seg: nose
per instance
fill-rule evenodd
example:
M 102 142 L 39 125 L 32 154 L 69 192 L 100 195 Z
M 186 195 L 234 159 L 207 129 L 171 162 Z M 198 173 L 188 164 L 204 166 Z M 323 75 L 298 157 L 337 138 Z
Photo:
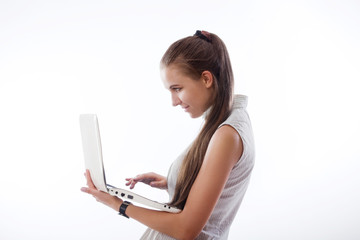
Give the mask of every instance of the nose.
M 174 107 L 181 104 L 181 100 L 174 94 L 172 94 L 172 104 Z

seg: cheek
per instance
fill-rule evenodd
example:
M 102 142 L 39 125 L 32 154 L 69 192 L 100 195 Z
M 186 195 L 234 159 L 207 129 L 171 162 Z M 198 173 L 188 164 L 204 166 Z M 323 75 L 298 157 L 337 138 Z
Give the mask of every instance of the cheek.
M 177 97 L 180 99 L 181 99 L 182 102 L 186 102 L 188 98 L 188 95 L 186 91 L 179 91 L 181 92 L 177 93 Z
M 180 93 L 179 92 L 179 97 L 181 100 L 183 102 L 188 105 L 195 106 L 197 105 L 197 96 L 196 94 L 191 92 L 192 91 L 184 91 Z

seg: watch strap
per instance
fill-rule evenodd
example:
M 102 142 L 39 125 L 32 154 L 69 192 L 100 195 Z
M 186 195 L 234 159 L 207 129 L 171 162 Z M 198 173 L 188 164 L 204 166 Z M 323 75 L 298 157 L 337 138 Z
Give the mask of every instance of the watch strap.
M 127 218 L 128 218 L 130 217 L 126 215 L 126 210 L 129 205 L 131 205 L 131 203 L 127 201 L 123 201 L 123 202 L 120 207 L 119 210 L 119 215 L 123 216 Z

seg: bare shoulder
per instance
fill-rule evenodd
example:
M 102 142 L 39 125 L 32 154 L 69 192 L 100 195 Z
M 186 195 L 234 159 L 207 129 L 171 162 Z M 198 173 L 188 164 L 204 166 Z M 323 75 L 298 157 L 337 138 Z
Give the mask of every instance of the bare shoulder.
M 229 156 L 235 164 L 240 157 L 241 157 L 243 150 L 243 145 L 241 137 L 239 134 L 232 126 L 228 125 L 224 125 L 217 129 L 212 138 L 209 145 L 210 148 L 214 148 L 222 152 L 228 152 L 226 153 L 231 155 Z
M 239 134 L 232 126 L 228 125 L 223 125 L 215 131 L 214 136 L 214 137 L 219 138 L 220 138 L 223 140 L 234 141 L 235 143 L 239 143 L 241 142 L 241 138 Z

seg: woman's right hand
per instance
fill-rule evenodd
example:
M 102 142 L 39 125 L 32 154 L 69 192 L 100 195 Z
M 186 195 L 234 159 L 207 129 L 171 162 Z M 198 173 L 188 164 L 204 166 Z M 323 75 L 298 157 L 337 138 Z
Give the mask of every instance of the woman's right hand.
M 147 184 L 152 187 L 162 189 L 167 189 L 167 180 L 164 176 L 151 172 L 147 173 L 141 174 L 133 178 L 126 178 L 127 184 L 126 182 L 126 186 L 130 186 L 130 189 L 133 189 L 138 182 L 141 182 Z

